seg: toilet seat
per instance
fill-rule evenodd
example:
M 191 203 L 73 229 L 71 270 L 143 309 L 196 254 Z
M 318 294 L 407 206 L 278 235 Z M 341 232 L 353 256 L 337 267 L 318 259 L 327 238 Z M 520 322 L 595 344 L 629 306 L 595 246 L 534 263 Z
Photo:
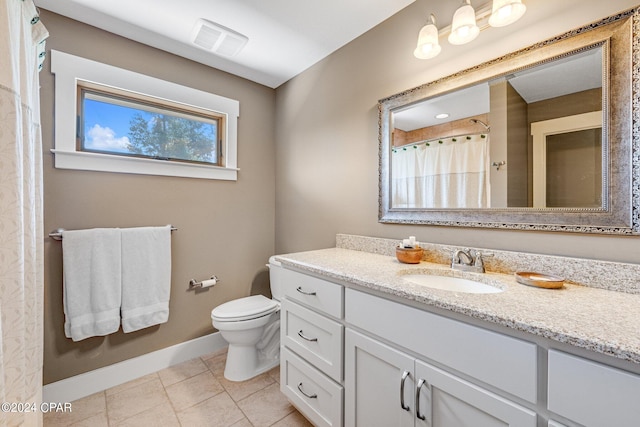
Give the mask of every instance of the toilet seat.
M 231 322 L 243 321 L 262 317 L 272 313 L 279 309 L 279 302 L 269 299 L 262 295 L 256 295 L 233 300 L 225 303 L 213 309 L 211 313 L 211 318 L 216 321 Z

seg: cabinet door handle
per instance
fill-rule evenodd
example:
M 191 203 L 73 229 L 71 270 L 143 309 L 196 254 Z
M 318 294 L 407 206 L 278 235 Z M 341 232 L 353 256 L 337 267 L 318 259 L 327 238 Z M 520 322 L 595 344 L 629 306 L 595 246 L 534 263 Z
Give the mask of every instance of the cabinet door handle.
M 426 416 L 420 413 L 420 399 L 421 389 L 424 384 L 426 384 L 426 380 L 421 378 L 418 382 L 416 389 L 416 417 L 422 420 L 426 420 Z
M 300 293 L 305 295 L 314 296 L 316 295 L 316 292 L 307 292 L 301 289 L 303 288 L 299 287 L 296 290 Z
M 297 387 L 300 392 L 305 396 L 308 398 L 312 399 L 316 399 L 318 397 L 317 394 L 307 394 L 302 388 L 303 382 L 299 383 Z
M 319 340 L 316 338 L 310 338 L 304 335 L 303 331 L 301 329 L 298 333 L 298 337 L 299 336 L 303 339 L 307 341 L 313 342 L 317 342 Z
M 410 411 L 410 407 L 406 405 L 405 406 L 404 397 L 404 391 L 405 383 L 406 379 L 410 376 L 410 372 L 408 371 L 404 371 L 401 379 L 400 388 L 400 398 L 401 408 L 406 411 Z

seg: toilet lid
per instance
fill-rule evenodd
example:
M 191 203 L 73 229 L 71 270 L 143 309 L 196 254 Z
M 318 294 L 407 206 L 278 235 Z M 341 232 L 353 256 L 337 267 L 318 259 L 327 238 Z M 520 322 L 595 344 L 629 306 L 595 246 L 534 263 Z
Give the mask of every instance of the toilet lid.
M 275 311 L 280 306 L 278 302 L 267 298 L 262 295 L 256 295 L 233 300 L 225 303 L 213 309 L 211 315 L 213 319 L 224 321 L 238 321 L 251 319 L 261 317 Z

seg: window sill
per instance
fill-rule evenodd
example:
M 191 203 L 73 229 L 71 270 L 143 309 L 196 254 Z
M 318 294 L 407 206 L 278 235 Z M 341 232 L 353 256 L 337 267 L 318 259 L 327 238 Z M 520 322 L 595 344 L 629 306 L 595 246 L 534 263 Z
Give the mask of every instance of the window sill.
M 52 149 L 51 152 L 55 155 L 55 168 L 137 174 L 171 176 L 220 180 L 237 180 L 238 168 L 229 168 L 192 163 L 188 163 L 159 160 L 103 154 Z

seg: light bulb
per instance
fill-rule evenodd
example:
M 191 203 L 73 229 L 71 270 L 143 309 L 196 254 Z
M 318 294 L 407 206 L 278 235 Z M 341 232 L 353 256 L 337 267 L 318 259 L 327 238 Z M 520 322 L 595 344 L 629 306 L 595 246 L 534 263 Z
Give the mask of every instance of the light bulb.
M 461 26 L 463 27 L 459 27 L 456 31 L 458 37 L 461 38 L 465 38 L 469 36 L 470 31 L 470 27 L 468 26 Z
M 522 17 L 526 10 L 526 6 L 522 4 L 522 0 L 493 0 L 492 13 L 489 19 L 489 25 L 493 27 L 499 27 L 506 26 L 516 21 Z

